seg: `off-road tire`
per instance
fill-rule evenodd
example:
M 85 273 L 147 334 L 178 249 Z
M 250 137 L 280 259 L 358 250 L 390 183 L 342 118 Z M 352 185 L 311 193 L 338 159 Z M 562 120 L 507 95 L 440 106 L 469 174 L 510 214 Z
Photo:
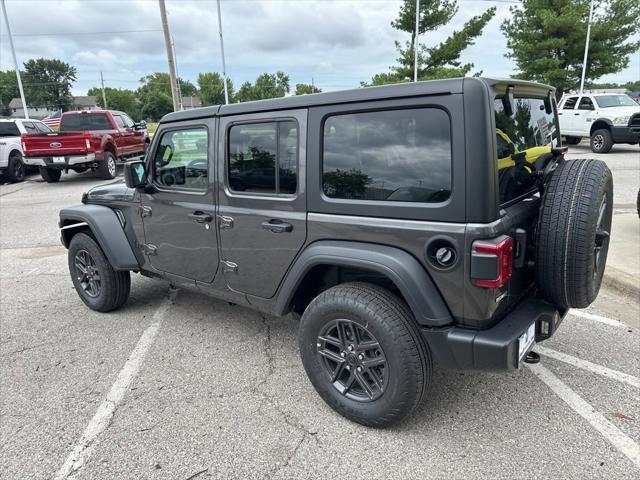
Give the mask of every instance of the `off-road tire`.
M 62 171 L 58 170 L 51 169 L 44 167 L 40 167 L 40 174 L 44 181 L 48 183 L 55 183 L 59 181 L 61 177 Z
M 112 179 L 116 177 L 117 173 L 117 167 L 116 160 L 114 156 L 111 152 L 105 151 L 103 160 L 98 164 L 97 172 L 99 177 L 106 180 Z
M 613 139 L 611 133 L 608 129 L 598 129 L 591 134 L 590 141 L 590 145 L 592 152 L 597 153 L 608 153 L 611 149 L 613 145 Z
M 25 166 L 22 160 L 22 155 L 18 152 L 13 152 L 10 156 L 8 160 L 8 165 L 6 171 L 6 176 L 9 181 L 15 183 L 24 181 L 25 175 Z
M 613 199 L 613 185 L 612 174 L 604 162 L 590 159 L 561 161 L 548 183 L 542 198 L 542 204 L 536 231 L 536 256 L 535 260 L 537 284 L 543 296 L 553 304 L 567 308 L 585 308 L 596 298 L 602 283 L 609 243 L 609 234 L 611 230 Z
M 583 137 L 567 136 L 565 138 L 567 146 L 568 145 L 577 145 L 581 142 L 582 138 Z
M 303 365 L 313 386 L 326 403 L 337 412 L 354 422 L 373 427 L 385 427 L 401 421 L 419 405 L 426 393 L 431 380 L 432 370 L 432 360 L 429 348 L 422 337 L 412 314 L 407 305 L 397 296 L 385 289 L 368 283 L 353 282 L 335 286 L 318 295 L 307 307 L 300 322 L 298 337 Z M 386 359 L 386 387 L 379 398 L 364 402 L 351 399 L 339 392 L 332 382 L 319 353 L 319 336 L 324 329 L 338 319 L 345 319 L 369 330 L 380 345 Z
M 108 261 L 99 245 L 91 235 L 84 233 L 76 233 L 70 243 L 68 253 L 68 265 L 73 284 L 82 301 L 91 309 L 102 312 L 108 312 L 118 308 L 126 302 L 129 296 L 131 283 L 129 271 L 115 271 Z M 82 251 L 87 252 L 95 263 L 95 269 L 98 273 L 100 278 L 100 290 L 96 296 L 91 296 L 82 288 L 80 276 L 76 267 L 76 255 Z

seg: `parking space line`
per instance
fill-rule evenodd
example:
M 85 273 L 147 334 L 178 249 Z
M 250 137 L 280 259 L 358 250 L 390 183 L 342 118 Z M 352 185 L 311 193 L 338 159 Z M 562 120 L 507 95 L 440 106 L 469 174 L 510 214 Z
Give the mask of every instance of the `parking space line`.
M 620 452 L 626 456 L 638 468 L 640 468 L 640 446 L 608 420 L 591 405 L 582 398 L 544 366 L 539 363 L 537 364 L 525 364 L 528 368 L 572 409 L 586 420 Z
M 620 382 L 625 383 L 637 388 L 640 388 L 640 378 L 615 370 L 557 351 L 536 344 L 535 350 L 539 353 L 543 355 L 594 373 Z
M 628 328 L 628 326 L 622 322 L 618 320 L 613 319 L 599 315 L 597 315 L 579 310 L 571 309 L 568 313 L 576 317 L 592 320 L 604 324 L 620 328 Z
M 164 299 L 152 317 L 153 322 L 143 333 L 131 354 L 121 370 L 106 397 L 100 405 L 96 413 L 87 426 L 82 436 L 56 475 L 54 480 L 64 480 L 83 466 L 91 454 L 95 442 L 110 424 L 117 409 L 132 382 L 137 375 L 144 359 L 155 339 L 163 319 L 170 307 L 175 296 Z

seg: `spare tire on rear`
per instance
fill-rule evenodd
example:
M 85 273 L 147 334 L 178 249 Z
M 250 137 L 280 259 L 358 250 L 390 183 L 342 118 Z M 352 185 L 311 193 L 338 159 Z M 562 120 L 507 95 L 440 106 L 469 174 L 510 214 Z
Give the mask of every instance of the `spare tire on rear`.
M 536 234 L 536 276 L 539 290 L 547 300 L 558 306 L 568 308 L 585 308 L 594 301 L 600 289 L 606 262 L 612 221 L 613 191 L 612 174 L 604 162 L 588 159 L 561 161 L 547 183 L 543 196 Z

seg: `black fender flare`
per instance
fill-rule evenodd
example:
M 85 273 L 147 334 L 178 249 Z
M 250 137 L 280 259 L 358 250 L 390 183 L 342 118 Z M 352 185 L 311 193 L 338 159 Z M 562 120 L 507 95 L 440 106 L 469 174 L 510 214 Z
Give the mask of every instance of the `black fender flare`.
M 87 225 L 95 237 L 110 263 L 115 270 L 139 270 L 140 266 L 124 231 L 121 223 L 115 211 L 105 206 L 88 204 L 65 208 L 60 211 L 60 226 L 63 230 L 61 237 L 63 245 L 68 248 L 64 230 L 76 228 L 80 226 Z
M 590 135 L 592 135 L 594 131 L 598 129 L 597 125 L 604 124 L 606 125 L 609 130 L 613 127 L 613 124 L 611 120 L 606 118 L 596 118 L 592 123 L 590 127 Z
M 418 324 L 422 326 L 443 326 L 453 323 L 452 317 L 440 293 L 423 266 L 411 255 L 405 251 L 394 247 L 375 244 L 346 241 L 318 241 L 308 246 L 298 257 L 289 271 L 279 290 L 274 307 L 274 314 L 281 315 L 287 313 L 298 287 L 308 272 L 314 267 L 320 265 L 330 265 L 363 268 L 377 272 L 389 278 L 399 289 L 412 311 Z

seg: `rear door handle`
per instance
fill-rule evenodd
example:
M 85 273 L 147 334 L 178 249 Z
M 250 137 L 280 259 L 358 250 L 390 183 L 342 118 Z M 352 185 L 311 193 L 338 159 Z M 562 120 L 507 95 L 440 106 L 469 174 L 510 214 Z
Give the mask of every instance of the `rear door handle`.
M 261 223 L 263 229 L 269 230 L 274 233 L 280 233 L 291 232 L 293 229 L 293 225 L 289 223 L 276 219 L 271 220 L 267 221 Z
M 212 221 L 212 216 L 201 211 L 197 211 L 188 215 L 189 217 L 190 218 L 194 220 L 198 223 L 207 223 Z

